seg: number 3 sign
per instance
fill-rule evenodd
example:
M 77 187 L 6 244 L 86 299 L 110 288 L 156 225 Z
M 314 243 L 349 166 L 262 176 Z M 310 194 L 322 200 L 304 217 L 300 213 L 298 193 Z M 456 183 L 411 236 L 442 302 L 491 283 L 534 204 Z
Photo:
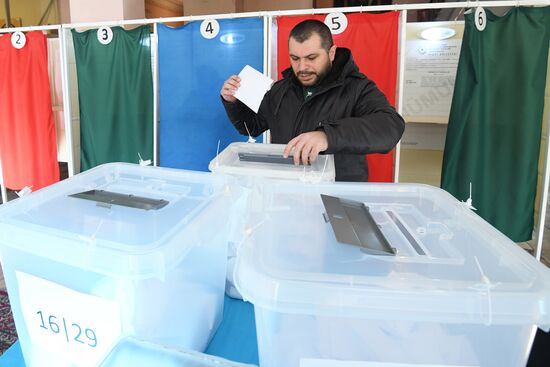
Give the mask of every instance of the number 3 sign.
M 330 29 L 332 34 L 339 34 L 343 33 L 346 29 L 348 25 L 348 21 L 346 15 L 342 13 L 338 12 L 339 13 L 331 13 L 326 16 L 324 22 Z
M 113 37 L 113 32 L 111 28 L 109 27 L 102 27 L 98 29 L 97 33 L 97 37 L 99 42 L 104 45 L 108 45 L 112 41 Z

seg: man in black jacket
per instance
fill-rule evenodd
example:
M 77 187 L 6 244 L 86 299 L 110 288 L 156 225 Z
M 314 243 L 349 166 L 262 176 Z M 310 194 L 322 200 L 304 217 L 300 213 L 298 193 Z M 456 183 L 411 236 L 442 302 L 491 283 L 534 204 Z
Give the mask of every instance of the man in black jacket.
M 233 75 L 225 82 L 220 93 L 228 116 L 238 131 L 245 136 L 249 130 L 251 136 L 257 136 L 269 129 L 272 143 L 286 144 L 285 156 L 293 153 L 295 163 L 311 164 L 319 153 L 335 154 L 336 181 L 367 181 L 368 171 L 365 153 L 387 153 L 398 143 L 404 131 L 404 121 L 373 82 L 359 71 L 349 49 L 336 47 L 333 43 L 331 32 L 325 24 L 316 20 L 306 20 L 295 26 L 289 35 L 289 51 L 291 67 L 283 71 L 283 79 L 275 83 L 264 97 L 257 114 L 235 98 L 234 94 L 240 85 L 240 77 Z

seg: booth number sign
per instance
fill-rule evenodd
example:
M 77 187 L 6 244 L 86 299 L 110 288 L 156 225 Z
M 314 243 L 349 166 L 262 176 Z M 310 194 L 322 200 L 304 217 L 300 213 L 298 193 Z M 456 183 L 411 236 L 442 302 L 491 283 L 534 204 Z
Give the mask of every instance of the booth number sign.
M 11 42 L 13 47 L 17 49 L 21 49 L 25 46 L 26 42 L 26 37 L 24 33 L 19 31 L 15 32 L 11 35 Z
M 486 26 L 486 13 L 482 7 L 477 7 L 474 14 L 474 20 L 476 28 L 480 31 L 484 31 L 484 30 Z
M 324 22 L 329 28 L 331 31 L 331 33 L 336 35 L 344 32 L 347 28 L 348 24 L 348 20 L 345 14 L 339 12 L 331 13 L 326 16 Z
M 206 39 L 212 39 L 216 37 L 219 33 L 220 31 L 220 26 L 218 21 L 214 19 L 205 19 L 201 24 L 200 29 L 201 35 Z
M 97 38 L 100 43 L 104 45 L 107 45 L 111 43 L 113 39 L 113 32 L 111 28 L 109 27 L 102 27 L 97 30 Z

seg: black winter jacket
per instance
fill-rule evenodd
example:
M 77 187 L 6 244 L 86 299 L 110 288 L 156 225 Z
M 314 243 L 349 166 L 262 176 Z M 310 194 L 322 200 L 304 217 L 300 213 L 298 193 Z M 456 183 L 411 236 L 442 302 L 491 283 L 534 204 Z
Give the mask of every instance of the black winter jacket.
M 398 143 L 404 131 L 404 121 L 373 82 L 360 72 L 352 57 L 350 50 L 338 47 L 331 71 L 315 89 L 314 94 L 305 101 L 302 87 L 291 68 L 284 71 L 282 80 L 276 82 L 264 97 L 257 114 L 239 101 L 229 103 L 222 99 L 229 118 L 240 133 L 247 136 L 247 126 L 252 136 L 257 136 L 269 129 L 272 143 L 285 144 L 302 133 L 321 129 L 326 133 L 328 140 L 328 148 L 325 153 L 335 155 L 336 181 L 366 181 L 368 177 L 368 170 L 365 153 L 387 153 Z

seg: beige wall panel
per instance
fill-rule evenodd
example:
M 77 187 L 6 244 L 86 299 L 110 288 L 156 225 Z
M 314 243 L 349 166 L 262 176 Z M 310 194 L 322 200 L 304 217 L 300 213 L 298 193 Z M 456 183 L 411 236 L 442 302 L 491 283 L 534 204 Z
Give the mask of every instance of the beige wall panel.
M 141 19 L 145 18 L 145 0 L 123 0 L 123 15 L 125 20 L 132 19 Z
M 443 159 L 443 151 L 439 150 L 426 150 L 402 149 L 400 159 L 400 177 L 399 181 L 405 183 L 422 183 L 432 185 L 438 187 L 440 186 L 442 161 Z
M 225 1 L 215 0 L 184 0 L 184 15 L 195 15 L 218 14 L 241 12 L 243 11 L 243 0 L 229 0 Z
M 277 1 L 263 0 L 244 0 L 244 11 L 258 11 L 279 10 L 283 10 L 304 9 L 313 8 L 313 0 L 281 0 Z
M 70 0 L 58 0 L 58 6 L 59 22 L 63 24 L 66 24 L 71 22 L 70 17 Z
M 114 21 L 123 19 L 124 16 L 123 1 L 121 0 L 114 1 L 110 0 L 97 0 L 93 1 L 85 0 L 70 0 L 70 18 L 71 23 L 95 22 L 106 21 Z

